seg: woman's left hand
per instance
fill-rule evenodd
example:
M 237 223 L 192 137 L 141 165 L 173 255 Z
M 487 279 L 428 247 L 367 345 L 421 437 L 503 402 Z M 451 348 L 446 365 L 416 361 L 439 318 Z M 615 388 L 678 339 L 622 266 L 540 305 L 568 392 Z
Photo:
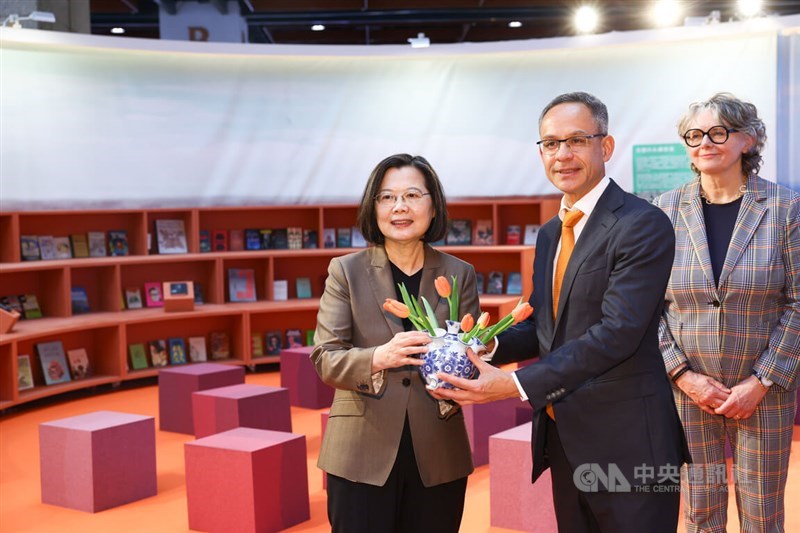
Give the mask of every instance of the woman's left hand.
M 713 411 L 717 414 L 738 420 L 749 418 L 768 391 L 758 380 L 755 376 L 751 376 L 732 387 L 730 395 L 722 405 Z

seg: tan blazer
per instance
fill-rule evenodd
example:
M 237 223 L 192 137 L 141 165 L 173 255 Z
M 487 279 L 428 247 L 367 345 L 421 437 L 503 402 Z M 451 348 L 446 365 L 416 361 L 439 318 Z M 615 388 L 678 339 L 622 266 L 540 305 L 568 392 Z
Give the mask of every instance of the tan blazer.
M 439 403 L 429 395 L 416 367 L 409 366 L 387 370 L 372 376 L 371 369 L 374 349 L 404 330 L 402 321 L 381 308 L 385 298 L 397 298 L 390 265 L 382 245 L 330 260 L 325 290 L 320 302 L 312 360 L 322 380 L 336 389 L 317 465 L 327 472 L 346 479 L 378 486 L 385 484 L 396 458 L 406 415 L 409 421 L 415 455 L 423 485 L 433 486 L 467 476 L 473 469 L 469 443 L 460 409 L 444 415 L 440 414 Z M 457 276 L 461 298 L 459 316 L 469 311 L 477 318 L 479 310 L 475 271 L 471 265 L 426 245 L 420 292 L 429 301 L 442 327 L 449 314 L 447 301 L 436 294 L 433 280 L 439 276 Z

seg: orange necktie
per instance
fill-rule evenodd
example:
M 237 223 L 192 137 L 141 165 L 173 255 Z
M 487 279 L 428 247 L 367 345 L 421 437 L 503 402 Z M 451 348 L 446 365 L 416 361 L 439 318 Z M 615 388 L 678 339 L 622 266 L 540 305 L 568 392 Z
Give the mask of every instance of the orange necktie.
M 553 316 L 555 320 L 558 308 L 560 293 L 564 275 L 575 244 L 574 227 L 585 213 L 579 210 L 567 211 L 562 222 L 561 247 L 556 265 L 553 287 Z M 551 419 L 555 420 L 552 404 L 546 404 L 546 412 Z

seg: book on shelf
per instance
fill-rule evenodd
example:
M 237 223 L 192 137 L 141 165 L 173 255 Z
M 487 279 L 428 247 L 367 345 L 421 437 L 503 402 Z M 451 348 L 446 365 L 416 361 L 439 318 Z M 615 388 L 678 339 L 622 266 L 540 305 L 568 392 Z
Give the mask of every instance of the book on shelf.
M 21 259 L 24 261 L 40 260 L 41 257 L 38 237 L 33 235 L 20 235 Z
M 113 230 L 108 232 L 108 241 L 109 251 L 111 256 L 125 256 L 129 255 L 128 234 L 126 230 Z
M 288 241 L 288 232 L 287 228 L 274 228 L 271 230 L 270 245 L 270 249 L 288 249 L 289 246 Z
M 318 234 L 317 230 L 309 229 L 303 229 L 303 240 L 302 247 L 305 249 L 314 249 L 318 248 Z
M 251 333 L 251 357 L 264 357 L 264 343 L 262 337 L 260 333 Z
M 31 319 L 42 318 L 43 314 L 39 305 L 38 300 L 35 294 L 26 294 L 17 296 L 24 314 L 24 319 Z
M 303 241 L 303 231 L 301 227 L 287 227 L 287 241 L 289 249 L 302 249 Z
M 351 229 L 351 247 L 356 248 L 363 248 L 367 247 L 367 243 L 363 235 L 358 227 L 354 226 Z
M 211 350 L 211 360 L 218 360 L 230 358 L 230 338 L 228 332 L 224 331 L 214 331 L 209 334 Z
M 188 253 L 188 248 L 186 236 L 184 219 L 157 219 L 155 224 L 158 252 L 160 254 L 184 254 Z
M 255 302 L 257 298 L 256 296 L 255 273 L 253 269 L 244 269 L 232 268 L 228 270 L 229 292 L 229 302 Z
M 167 353 L 167 344 L 165 339 L 158 339 L 148 342 L 152 366 L 155 367 L 160 367 L 167 366 L 169 361 Z
M 336 248 L 336 230 L 333 228 L 323 228 L 323 248 Z
M 202 362 L 207 361 L 207 355 L 206 338 L 203 336 L 197 336 L 193 337 L 189 337 L 188 342 L 189 358 L 191 362 Z
M 199 230 L 199 253 L 208 253 L 212 251 L 211 234 L 209 230 Z
M 242 239 L 241 243 L 244 248 L 238 248 L 239 250 L 244 249 L 251 251 L 263 249 L 262 235 L 260 229 L 244 229 L 243 234 L 238 237 Z M 231 232 L 231 250 L 234 250 L 233 243 L 233 229 Z M 237 230 L 241 232 L 242 230 Z
M 169 355 L 170 365 L 181 365 L 187 363 L 185 342 L 183 338 L 169 338 L 168 341 Z
M 503 294 L 503 286 L 504 276 L 502 272 L 493 271 L 488 274 L 486 294 Z
M 540 225 L 536 224 L 526 224 L 525 227 L 525 231 L 523 241 L 523 245 L 536 245 L 536 241 L 538 236 Z
M 272 246 L 272 229 L 260 229 L 259 232 L 261 243 L 261 249 L 270 249 Z
M 89 251 L 88 242 L 86 234 L 73 234 L 69 236 L 73 255 L 76 258 L 84 258 L 89 257 Z
M 485 290 L 485 276 L 483 272 L 476 272 L 476 286 L 478 295 L 484 294 Z
M 144 290 L 145 302 L 147 307 L 163 307 L 164 304 L 163 299 L 162 287 L 161 283 L 155 282 L 146 282 L 144 285 Z
M 314 345 L 314 341 L 315 331 L 314 329 L 309 329 L 305 331 L 306 345 L 308 346 L 312 346 Z
M 508 225 L 506 231 L 506 245 L 517 245 L 521 244 L 521 226 L 517 225 Z
M 288 300 L 288 280 L 273 280 L 273 301 L 283 301 Z
M 246 249 L 251 249 L 246 247 L 246 242 L 249 237 L 247 236 L 247 232 L 252 230 L 234 229 L 230 229 L 228 236 L 228 251 L 242 251 Z
M 72 259 L 72 250 L 70 242 L 69 237 L 65 236 L 61 236 L 59 237 L 54 237 L 53 240 L 55 246 L 56 254 L 56 259 Z
M 228 240 L 227 231 L 223 229 L 223 230 L 218 229 L 212 231 L 212 245 L 213 251 L 227 251 L 228 247 Z
M 282 347 L 282 335 L 280 331 L 268 331 L 266 334 L 266 355 L 276 355 L 280 354 Z
M 298 348 L 303 346 L 303 334 L 300 329 L 286 329 L 286 344 L 287 348 Z
M 20 314 L 20 318 L 24 320 L 24 311 L 22 305 L 18 296 L 14 295 L 7 295 L 0 298 L 0 303 L 13 310 Z
M 310 278 L 306 277 L 296 277 L 296 283 L 297 299 L 304 299 L 311 298 L 312 294 L 311 283 Z
M 474 245 L 494 245 L 493 232 L 493 227 L 492 220 L 488 219 L 480 219 L 476 221 L 472 243 Z
M 337 234 L 336 247 L 339 248 L 347 248 L 351 247 L 352 240 L 351 239 L 351 227 L 341 227 L 336 229 L 336 236 Z
M 127 287 L 125 290 L 125 301 L 127 309 L 141 309 L 143 306 L 141 292 L 138 287 Z
M 199 282 L 193 282 L 194 297 L 194 301 L 195 305 L 200 305 L 204 304 L 204 296 L 202 286 Z
M 19 391 L 33 388 L 34 386 L 33 374 L 29 355 L 24 354 L 22 355 L 18 355 L 17 360 L 18 371 L 17 386 Z
M 107 256 L 106 247 L 106 237 L 104 232 L 88 232 L 87 236 L 88 238 L 89 253 L 90 257 L 103 257 Z
M 46 260 L 50 260 L 57 259 L 56 246 L 55 247 L 54 237 L 50 235 L 38 235 L 38 241 L 40 252 L 41 259 Z
M 448 231 L 446 235 L 446 245 L 470 245 L 472 233 L 471 228 L 471 220 L 467 219 L 454 219 L 449 222 Z
M 71 287 L 71 306 L 72 314 L 74 315 L 87 313 L 91 311 L 87 293 L 84 287 L 76 286 Z
M 61 341 L 52 341 L 35 344 L 46 384 L 49 385 L 71 381 L 63 345 Z
M 92 370 L 87 353 L 85 348 L 76 348 L 78 349 L 67 350 L 67 356 L 70 370 L 73 380 L 77 380 L 84 379 L 92 375 Z
M 147 369 L 149 367 L 147 357 L 145 350 L 144 344 L 140 343 L 130 344 L 128 348 L 131 366 L 132 369 L 137 370 Z
M 508 275 L 506 293 L 510 295 L 522 295 L 522 280 L 520 272 L 510 272 Z
M 158 254 L 157 246 L 154 248 L 153 246 L 152 233 L 148 231 L 146 237 L 146 249 L 148 254 Z

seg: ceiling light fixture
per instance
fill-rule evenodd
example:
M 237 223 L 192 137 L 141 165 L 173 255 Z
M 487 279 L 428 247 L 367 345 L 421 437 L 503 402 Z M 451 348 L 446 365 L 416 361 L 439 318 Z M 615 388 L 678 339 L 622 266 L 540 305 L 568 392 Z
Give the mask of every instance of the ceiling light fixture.
M 513 28 L 518 28 L 522 26 L 522 22 L 520 21 L 518 21 L 514 20 L 516 21 L 511 21 L 508 23 L 508 27 Z
M 675 0 L 659 0 L 654 3 L 651 12 L 652 20 L 655 26 L 662 27 L 674 26 L 680 21 L 683 10 L 681 4 Z
M 753 18 L 758 16 L 762 14 L 763 1 L 759 0 L 738 0 L 737 5 L 738 13 L 744 18 Z
M 407 40 L 410 44 L 412 48 L 426 48 L 430 46 L 430 39 L 424 35 L 426 33 L 421 32 L 418 33 L 416 38 L 408 38 Z
M 125 33 L 125 29 L 121 27 L 115 27 L 110 30 L 110 32 L 113 34 L 120 35 Z
M 11 14 L 3 20 L 0 26 L 18 28 L 22 27 L 20 22 L 28 20 L 39 22 L 56 23 L 56 17 L 52 12 L 42 11 L 33 11 L 27 16 L 20 17 L 18 14 Z
M 585 5 L 575 10 L 574 21 L 574 26 L 579 33 L 593 33 L 597 28 L 599 24 L 599 13 L 594 7 Z
M 311 26 L 311 30 L 314 31 L 323 31 L 325 30 L 325 26 L 322 24 L 315 24 Z

